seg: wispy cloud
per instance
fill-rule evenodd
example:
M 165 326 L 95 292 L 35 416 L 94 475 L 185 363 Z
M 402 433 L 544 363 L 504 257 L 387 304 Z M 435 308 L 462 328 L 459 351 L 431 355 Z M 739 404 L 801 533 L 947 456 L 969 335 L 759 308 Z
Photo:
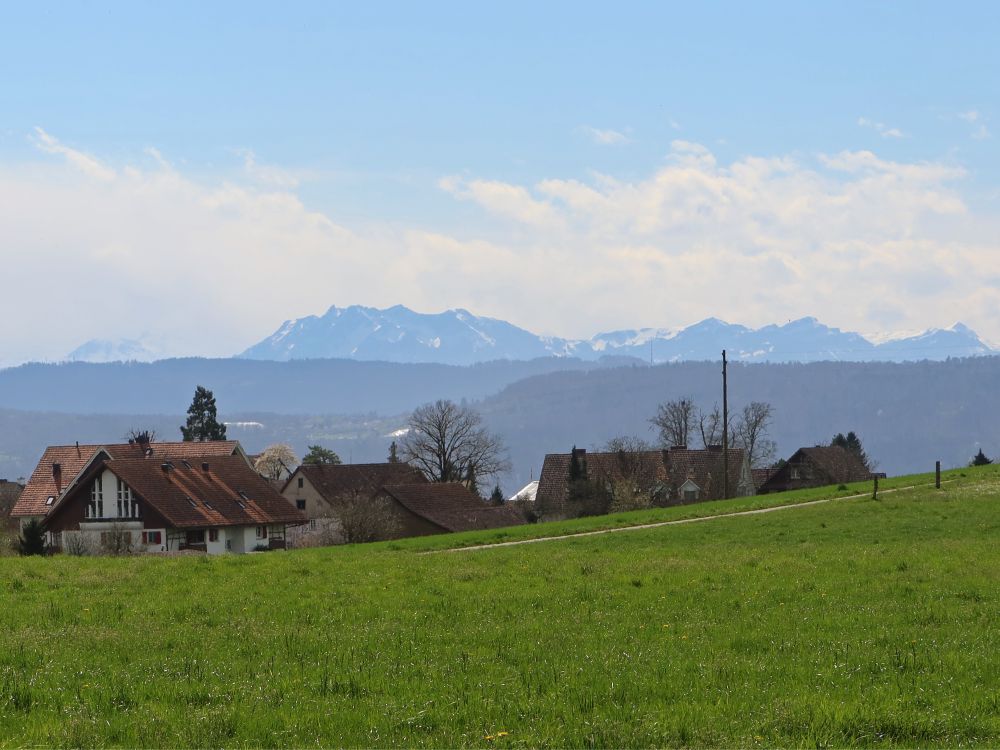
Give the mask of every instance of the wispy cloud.
M 973 139 L 980 140 L 984 140 L 991 137 L 991 133 L 986 125 L 980 112 L 974 109 L 957 114 L 958 118 L 973 126 L 973 129 L 970 135 Z
M 81 171 L 93 177 L 103 180 L 111 180 L 115 178 L 116 174 L 114 170 L 104 165 L 94 157 L 83 152 L 71 148 L 63 144 L 40 127 L 35 126 L 33 141 L 38 148 L 45 153 L 63 156 L 68 162 Z
M 580 131 L 595 143 L 602 145 L 618 145 L 628 143 L 631 139 L 624 133 L 610 129 L 600 129 L 589 126 L 581 126 Z
M 859 117 L 857 123 L 859 126 L 873 129 L 877 132 L 884 138 L 901 138 L 905 137 L 905 133 L 897 128 L 888 126 L 885 123 L 874 121 L 864 117 Z

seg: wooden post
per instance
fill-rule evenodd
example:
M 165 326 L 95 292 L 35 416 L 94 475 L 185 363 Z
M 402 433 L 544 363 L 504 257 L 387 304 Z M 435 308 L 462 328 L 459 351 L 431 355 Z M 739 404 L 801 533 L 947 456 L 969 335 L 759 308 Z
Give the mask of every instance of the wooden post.
M 939 459 L 935 465 L 935 485 L 936 489 L 941 489 L 941 463 Z
M 723 367 L 722 371 L 723 385 L 723 447 L 724 499 L 728 499 L 729 495 L 728 450 L 728 406 L 727 383 L 727 366 L 726 351 L 722 350 L 722 361 Z
M 873 489 L 872 500 L 878 500 L 878 475 L 873 473 Z

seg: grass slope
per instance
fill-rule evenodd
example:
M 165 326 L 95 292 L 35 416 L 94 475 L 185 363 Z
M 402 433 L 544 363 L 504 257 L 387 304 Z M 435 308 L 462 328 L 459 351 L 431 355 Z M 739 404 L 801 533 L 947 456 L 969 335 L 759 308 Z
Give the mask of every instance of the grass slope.
M 0 559 L 0 746 L 619 746 L 995 746 L 1000 744 L 1000 591 L 1000 470 L 986 466 L 937 491 L 925 488 L 753 516 L 461 554 L 427 555 L 383 545 L 221 558 Z

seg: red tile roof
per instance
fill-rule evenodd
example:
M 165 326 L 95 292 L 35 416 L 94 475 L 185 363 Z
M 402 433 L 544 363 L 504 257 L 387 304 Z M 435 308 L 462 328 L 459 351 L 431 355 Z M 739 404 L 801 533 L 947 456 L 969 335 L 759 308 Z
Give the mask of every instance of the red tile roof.
M 155 442 L 145 445 L 134 443 L 100 445 L 96 444 L 48 447 L 37 465 L 12 512 L 11 516 L 44 516 L 54 504 L 46 504 L 49 497 L 58 498 L 91 461 L 100 450 L 112 459 L 138 458 L 158 464 L 165 460 L 205 456 L 235 455 L 243 450 L 237 441 L 210 441 L 206 442 Z M 53 465 L 59 463 L 61 481 L 58 487 L 53 472 Z M 151 452 L 147 456 L 147 447 Z
M 23 485 L 5 480 L 0 480 L 0 529 L 7 525 L 10 528 L 15 528 L 18 523 L 11 518 L 11 512 L 19 497 L 23 489 Z
M 514 508 L 488 505 L 460 483 L 433 483 L 426 482 L 418 484 L 389 485 L 382 488 L 381 492 L 393 498 L 411 512 L 450 532 L 488 529 L 525 524 L 523 517 Z

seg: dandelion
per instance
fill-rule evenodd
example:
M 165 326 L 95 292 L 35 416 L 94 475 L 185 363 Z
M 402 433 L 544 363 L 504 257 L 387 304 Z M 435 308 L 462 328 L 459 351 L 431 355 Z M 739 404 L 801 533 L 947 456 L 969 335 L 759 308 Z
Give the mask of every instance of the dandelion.
M 501 731 L 497 733 L 496 737 L 498 738 L 502 737 L 510 735 L 509 734 L 509 732 L 505 731 Z

